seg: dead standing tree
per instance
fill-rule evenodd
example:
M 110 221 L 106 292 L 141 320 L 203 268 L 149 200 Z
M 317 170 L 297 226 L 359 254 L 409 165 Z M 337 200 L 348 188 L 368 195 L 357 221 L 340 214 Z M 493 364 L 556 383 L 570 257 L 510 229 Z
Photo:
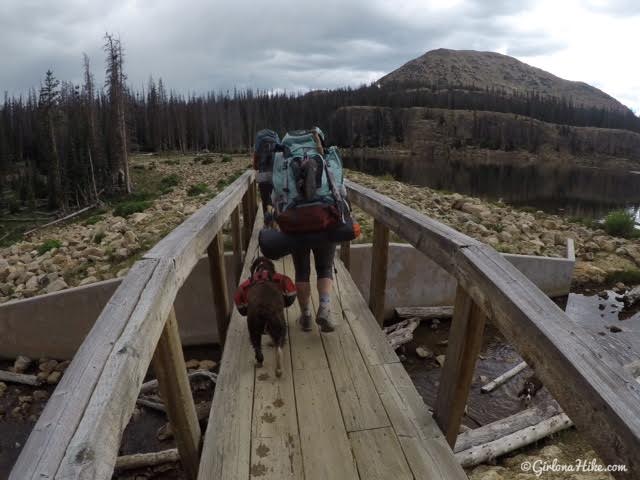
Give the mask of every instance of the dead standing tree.
M 60 208 L 64 211 L 66 204 L 62 187 L 62 176 L 60 159 L 57 145 L 56 130 L 55 126 L 57 118 L 59 114 L 58 106 L 60 93 L 59 90 L 60 82 L 56 79 L 51 70 L 47 70 L 44 82 L 40 90 L 39 103 L 39 108 L 41 113 L 43 136 L 47 161 L 48 174 L 49 204 L 50 208 Z
M 127 139 L 127 132 L 125 116 L 125 83 L 126 77 L 123 71 L 123 54 L 121 41 L 110 34 L 106 33 L 104 49 L 107 56 L 106 79 L 110 109 L 110 138 L 113 143 L 110 152 L 110 167 L 113 189 L 121 191 L 131 192 L 131 184 L 129 174 Z

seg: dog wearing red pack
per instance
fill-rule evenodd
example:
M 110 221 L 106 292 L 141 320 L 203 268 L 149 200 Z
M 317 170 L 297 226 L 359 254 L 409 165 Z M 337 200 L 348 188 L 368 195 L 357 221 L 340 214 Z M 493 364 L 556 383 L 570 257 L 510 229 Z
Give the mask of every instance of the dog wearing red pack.
M 286 337 L 286 322 L 284 316 L 284 309 L 294 303 L 297 294 L 295 285 L 289 277 L 276 272 L 274 263 L 265 257 L 258 257 L 253 263 L 250 269 L 251 276 L 240 285 L 234 295 L 234 301 L 240 314 L 247 316 L 247 322 L 251 343 L 254 349 L 257 366 L 261 367 L 264 360 L 262 351 L 261 338 L 263 333 L 268 333 L 274 343 L 276 354 L 276 364 L 275 373 L 278 378 L 282 375 L 282 350 Z

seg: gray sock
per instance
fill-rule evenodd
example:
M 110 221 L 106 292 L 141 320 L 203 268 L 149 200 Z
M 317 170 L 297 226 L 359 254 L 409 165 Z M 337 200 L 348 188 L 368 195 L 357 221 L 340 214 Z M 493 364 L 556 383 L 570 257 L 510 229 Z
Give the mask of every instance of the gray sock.
M 311 305 L 309 302 L 307 305 L 303 307 L 302 312 L 305 316 L 306 315 L 310 316 L 312 312 L 311 311 Z
M 330 294 L 326 293 L 327 294 L 321 294 L 319 300 L 319 304 L 320 308 L 326 310 L 326 311 L 330 311 Z

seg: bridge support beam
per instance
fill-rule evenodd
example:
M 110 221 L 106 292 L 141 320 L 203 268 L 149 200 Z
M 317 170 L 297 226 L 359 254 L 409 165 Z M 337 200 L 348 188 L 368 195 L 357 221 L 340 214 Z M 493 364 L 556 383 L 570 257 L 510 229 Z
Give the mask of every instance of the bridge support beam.
M 481 348 L 484 329 L 486 321 L 485 315 L 462 287 L 458 285 L 445 362 L 442 369 L 437 397 L 434 412 L 434 418 L 444 434 L 450 446 L 454 447 L 464 413 L 471 384 L 476 361 Z
M 351 243 L 347 241 L 348 242 L 342 242 L 340 245 L 340 258 L 343 263 L 349 272 L 350 269 L 350 265 L 351 255 L 350 245 Z
M 221 230 L 215 237 L 207 249 L 210 271 L 214 305 L 217 321 L 220 343 L 223 347 L 229 322 L 230 308 L 229 297 L 226 286 L 226 272 L 224 256 L 223 234 Z
M 369 302 L 369 306 L 373 314 L 380 326 L 382 326 L 384 319 L 384 312 L 385 292 L 387 275 L 389 236 L 389 228 L 374 218 L 374 229 L 373 236 L 371 274 L 370 281 Z
M 240 280 L 243 260 L 242 253 L 242 236 L 240 218 L 240 211 L 239 207 L 236 207 L 231 216 L 231 228 L 233 252 L 234 277 L 236 285 Z
M 168 417 L 174 433 L 182 465 L 189 479 L 195 480 L 197 476 L 201 441 L 201 432 L 188 378 L 174 309 L 172 308 L 166 322 L 161 336 L 158 342 L 152 362 L 154 372 L 158 380 L 158 386 L 166 407 Z

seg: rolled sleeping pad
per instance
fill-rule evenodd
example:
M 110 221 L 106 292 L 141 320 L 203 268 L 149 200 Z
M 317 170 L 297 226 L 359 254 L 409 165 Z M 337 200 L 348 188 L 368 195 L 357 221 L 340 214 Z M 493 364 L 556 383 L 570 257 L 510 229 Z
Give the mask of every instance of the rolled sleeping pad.
M 360 228 L 358 224 L 354 222 L 348 222 L 336 228 L 326 231 L 312 233 L 298 234 L 288 234 L 281 231 L 269 228 L 263 228 L 259 233 L 259 245 L 263 255 L 272 260 L 277 260 L 297 250 L 318 247 L 330 243 L 336 243 L 350 241 L 356 238 L 360 232 Z

